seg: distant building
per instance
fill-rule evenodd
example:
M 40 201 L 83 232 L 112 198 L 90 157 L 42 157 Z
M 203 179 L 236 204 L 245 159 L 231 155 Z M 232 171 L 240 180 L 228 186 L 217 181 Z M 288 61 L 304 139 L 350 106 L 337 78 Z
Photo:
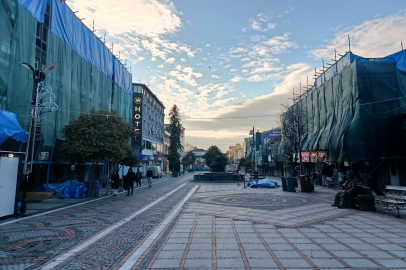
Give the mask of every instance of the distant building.
M 134 102 L 133 111 L 135 114 L 135 120 L 133 125 L 135 129 L 140 134 L 133 141 L 133 146 L 140 149 L 138 156 L 141 167 L 140 169 L 145 176 L 149 166 L 154 165 L 160 166 L 163 171 L 163 168 L 165 156 L 164 155 L 164 113 L 165 107 L 163 104 L 148 87 L 144 84 L 133 83 L 133 92 Z
M 203 157 L 204 155 L 207 151 L 203 149 L 195 149 L 191 151 L 195 156 L 195 167 L 204 167 L 206 165 L 205 160 Z

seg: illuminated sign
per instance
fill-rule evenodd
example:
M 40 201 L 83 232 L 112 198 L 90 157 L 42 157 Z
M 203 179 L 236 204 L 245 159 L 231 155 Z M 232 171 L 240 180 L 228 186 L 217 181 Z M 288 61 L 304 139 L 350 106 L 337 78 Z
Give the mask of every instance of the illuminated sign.
M 309 162 L 309 152 L 301 152 L 302 158 L 302 162 Z
M 132 117 L 132 121 L 134 129 L 137 134 L 133 139 L 133 147 L 137 148 L 141 148 L 143 147 L 142 140 L 142 123 L 143 125 L 142 116 L 142 110 L 143 112 L 142 101 L 143 95 L 140 93 L 133 93 L 133 104 Z

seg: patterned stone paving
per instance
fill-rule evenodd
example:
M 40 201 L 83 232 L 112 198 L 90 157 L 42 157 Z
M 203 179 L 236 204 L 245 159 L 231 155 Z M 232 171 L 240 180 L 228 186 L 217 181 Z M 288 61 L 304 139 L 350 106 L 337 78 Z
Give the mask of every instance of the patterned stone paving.
M 135 253 L 148 237 L 154 236 L 153 241 L 130 269 L 324 269 L 406 269 L 406 221 L 377 213 L 330 207 L 335 191 L 316 187 L 316 192 L 309 194 L 283 192 L 279 189 L 245 189 L 234 184 L 199 183 L 200 187 L 177 215 L 169 215 L 196 183 L 187 184 L 159 203 L 105 236 L 57 266 L 56 269 L 118 269 Z M 118 196 L 80 206 L 0 227 L 0 269 L 35 269 L 72 248 L 166 194 L 185 182 L 185 178 L 174 178 L 150 189 L 136 190 L 134 197 Z M 165 219 L 169 221 L 159 234 L 154 232 Z

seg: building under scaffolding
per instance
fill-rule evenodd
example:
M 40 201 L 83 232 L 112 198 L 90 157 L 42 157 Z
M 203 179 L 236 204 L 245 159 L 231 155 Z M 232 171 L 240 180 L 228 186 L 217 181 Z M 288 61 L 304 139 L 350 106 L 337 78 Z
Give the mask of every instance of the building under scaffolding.
M 373 182 L 381 187 L 385 185 L 406 185 L 406 156 L 405 151 L 406 127 L 406 51 L 402 51 L 383 58 L 364 58 L 349 52 L 317 78 L 314 86 L 298 98 L 295 102 L 282 117 L 286 130 L 288 121 L 293 120 L 300 129 L 296 135 L 300 134 L 300 141 L 298 149 L 305 153 L 309 159 L 302 159 L 304 166 L 308 172 L 328 167 L 335 167 L 345 170 L 350 168 L 358 173 L 368 175 L 363 183 L 367 185 Z M 280 153 L 289 156 L 283 145 L 288 143 L 286 135 L 281 141 Z M 320 153 L 324 154 L 320 166 Z M 314 160 L 312 153 L 317 153 Z
M 66 4 L 63 0 L 34 0 L 30 1 L 0 0 L 0 70 L 0 109 L 17 113 L 20 124 L 24 129 L 28 130 L 33 94 L 33 80 L 31 71 L 23 67 L 20 62 L 29 64 L 39 73 L 43 67 L 52 62 L 60 62 L 59 68 L 54 72 L 45 76 L 44 85 L 52 88 L 52 92 L 55 96 L 54 102 L 58 107 L 56 111 L 43 113 L 38 128 L 34 131 L 36 135 L 34 154 L 32 180 L 28 182 L 33 185 L 70 179 L 70 164 L 64 161 L 60 154 L 60 146 L 64 138 L 60 129 L 82 113 L 87 113 L 92 107 L 96 109 L 115 109 L 127 122 L 131 122 L 132 112 L 132 76 L 126 68 L 105 44 L 88 28 L 84 24 Z M 0 146 L 0 150 L 5 150 L 19 152 L 25 152 L 25 144 L 9 139 Z M 90 164 L 77 167 L 74 178 L 84 182 L 89 178 Z M 96 175 L 104 180 L 106 164 L 98 164 Z

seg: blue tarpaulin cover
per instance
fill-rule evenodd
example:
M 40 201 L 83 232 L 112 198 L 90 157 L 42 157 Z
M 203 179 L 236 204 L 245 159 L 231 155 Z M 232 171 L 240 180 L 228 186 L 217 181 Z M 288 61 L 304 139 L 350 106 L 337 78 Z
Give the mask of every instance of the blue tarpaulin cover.
M 63 183 L 48 184 L 48 192 L 52 192 L 54 194 L 62 194 L 66 187 L 71 186 L 75 186 L 75 187 L 79 186 L 83 186 L 85 188 L 85 192 L 87 190 L 85 187 L 85 183 L 79 182 L 75 180 L 69 180 Z M 46 184 L 40 184 L 34 188 L 34 191 L 39 192 L 46 192 Z
M 53 0 L 51 19 L 51 30 L 64 41 L 81 56 L 96 67 L 105 74 L 111 78 L 113 74 L 113 61 L 111 52 L 107 48 L 102 41 L 97 38 L 76 16 L 65 3 L 60 0 Z
M 27 142 L 28 136 L 28 132 L 23 129 L 20 125 L 18 121 L 17 114 L 0 109 L 0 146 L 9 138 L 13 138 L 14 140 L 19 141 L 24 143 Z
M 113 56 L 114 77 L 113 79 L 115 83 L 127 92 L 132 94 L 132 79 L 131 75 L 117 59 Z
M 44 14 L 46 10 L 47 5 L 49 2 L 49 0 L 18 0 L 18 1 L 20 4 L 22 6 L 30 12 L 39 22 L 44 23 Z
M 393 54 L 386 57 L 391 57 L 395 60 L 397 69 L 402 70 L 400 71 L 406 72 L 406 50 L 402 51 L 400 51 L 394 54 Z
M 84 198 L 87 190 L 84 186 L 85 185 L 81 185 L 79 186 L 66 186 L 63 191 L 62 190 L 61 197 L 64 199 L 79 199 Z
M 247 185 L 251 187 L 252 188 L 272 188 L 279 187 L 279 186 L 277 182 L 269 181 L 271 180 L 267 178 L 265 179 L 259 180 L 255 180 L 247 183 Z

